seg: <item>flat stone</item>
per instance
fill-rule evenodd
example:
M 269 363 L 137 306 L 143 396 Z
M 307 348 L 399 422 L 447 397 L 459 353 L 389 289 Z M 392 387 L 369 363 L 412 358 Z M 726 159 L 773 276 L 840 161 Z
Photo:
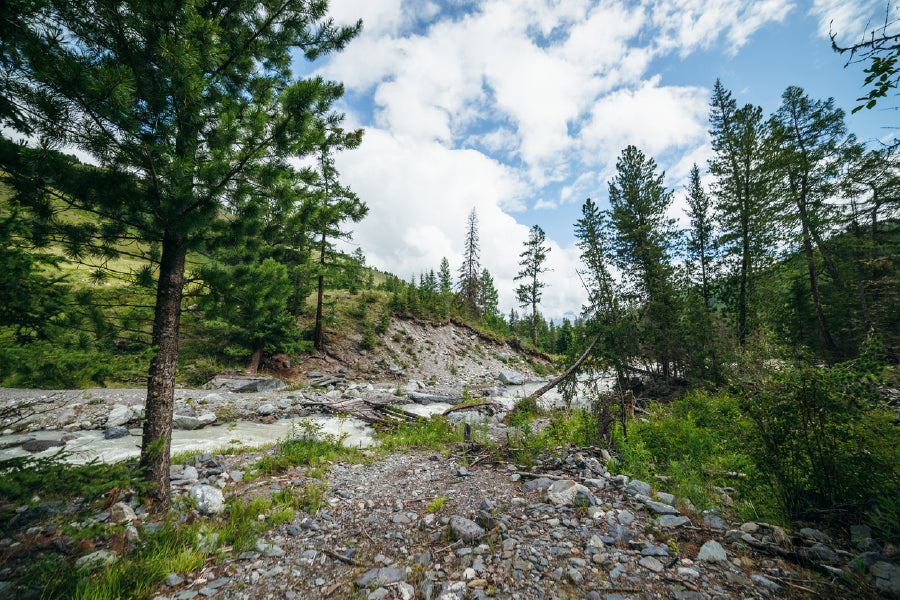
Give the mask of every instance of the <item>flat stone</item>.
M 525 379 L 523 375 L 517 371 L 509 370 L 504 370 L 499 373 L 497 378 L 502 382 L 508 385 L 522 385 L 525 383 Z
M 799 530 L 800 536 L 804 538 L 825 544 L 829 544 L 833 541 L 831 537 L 817 529 L 809 528 L 803 528 Z
M 80 569 L 95 570 L 107 566 L 115 561 L 118 553 L 105 550 L 98 550 L 94 552 L 81 557 L 75 561 L 75 568 Z
M 662 571 L 664 567 L 662 563 L 654 557 L 650 556 L 644 556 L 638 561 L 640 565 L 654 572 L 654 573 L 658 573 Z
M 549 489 L 553 482 L 547 478 L 540 477 L 535 479 L 529 480 L 522 484 L 522 490 L 525 492 L 543 492 Z
M 662 492 L 656 492 L 655 496 L 657 500 L 665 504 L 674 505 L 675 501 L 675 497 L 673 494 Z
M 233 376 L 217 375 L 205 384 L 203 388 L 214 390 L 236 392 L 262 392 L 274 389 L 279 389 L 285 387 L 285 384 L 276 378 L 268 377 L 246 376 Z
M 805 551 L 806 557 L 813 561 L 829 564 L 831 564 L 838 562 L 838 555 L 830 548 L 821 543 L 816 543 Z
M 631 524 L 635 521 L 635 517 L 630 511 L 626 510 L 619 510 L 617 514 L 617 519 L 620 524 L 627 526 Z
M 773 590 L 777 590 L 781 588 L 779 584 L 759 574 L 751 574 L 751 580 L 765 587 Z
M 406 574 L 406 569 L 384 568 L 374 568 L 364 573 L 357 578 L 355 582 L 356 587 L 367 588 L 373 586 L 390 585 L 405 580 Z
M 681 513 L 673 506 L 659 502 L 653 501 L 645 502 L 645 505 L 650 512 L 657 515 L 671 515 L 676 516 Z
M 459 581 L 449 581 L 442 584 L 441 588 L 436 597 L 435 600 L 464 600 L 467 596 L 467 587 L 465 582 Z
M 167 575 L 164 582 L 166 586 L 175 586 L 179 585 L 184 582 L 184 579 L 174 573 Z
M 887 593 L 896 597 L 900 597 L 900 568 L 888 562 L 877 562 L 870 569 L 870 574 L 873 580 L 874 587 L 879 590 Z
M 690 523 L 690 519 L 684 516 L 663 515 L 658 520 L 658 526 L 665 528 L 674 528 L 683 526 Z

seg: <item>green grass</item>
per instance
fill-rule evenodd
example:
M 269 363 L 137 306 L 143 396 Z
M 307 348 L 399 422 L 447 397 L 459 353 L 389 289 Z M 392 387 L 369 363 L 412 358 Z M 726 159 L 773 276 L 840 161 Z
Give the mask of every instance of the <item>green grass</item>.
M 309 423 L 302 423 L 297 426 L 299 430 L 288 439 L 279 442 L 275 451 L 257 461 L 254 468 L 257 476 L 263 476 L 286 471 L 289 467 L 300 466 L 315 467 L 325 462 L 335 462 L 339 461 L 354 462 L 365 462 L 368 457 L 359 449 L 345 447 L 342 443 L 344 438 L 321 433 L 317 427 Z
M 463 441 L 463 431 L 461 425 L 454 426 L 447 418 L 436 416 L 426 420 L 421 420 L 414 423 L 399 423 L 383 429 L 376 435 L 376 439 L 379 443 L 375 452 L 384 453 L 389 453 L 393 451 L 411 448 L 424 448 L 441 451 L 445 451 L 454 444 Z
M 104 464 L 94 461 L 84 465 L 73 465 L 63 462 L 67 454 L 60 453 L 54 456 L 38 458 L 30 457 L 16 457 L 0 461 L 0 497 L 15 504 L 31 502 L 33 497 L 38 496 L 43 501 L 82 497 L 88 502 L 115 488 L 142 488 L 142 481 L 129 463 Z

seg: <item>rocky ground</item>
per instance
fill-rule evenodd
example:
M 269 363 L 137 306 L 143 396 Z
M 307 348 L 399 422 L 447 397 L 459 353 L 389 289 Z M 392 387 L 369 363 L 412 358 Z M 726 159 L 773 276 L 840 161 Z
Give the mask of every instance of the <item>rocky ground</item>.
M 171 574 L 156 593 L 156 599 L 185 600 L 210 597 L 247 600 L 316 598 L 423 599 L 504 598 L 672 598 L 678 600 L 719 598 L 874 597 L 878 592 L 898 594 L 897 548 L 879 546 L 864 529 L 853 529 L 853 552 L 841 551 L 827 534 L 810 528 L 793 533 L 764 523 L 731 523 L 714 510 L 699 514 L 689 503 L 665 493 L 663 484 L 652 485 L 606 472 L 603 449 L 583 448 L 544 457 L 533 470 L 480 453 L 476 445 L 447 454 L 408 452 L 391 455 L 370 465 L 339 463 L 331 465 L 322 508 L 269 529 L 249 552 L 231 553 L 197 571 Z M 299 467 L 277 477 L 242 481 L 260 454 L 229 455 L 201 455 L 173 468 L 173 486 L 195 497 L 197 508 L 183 508 L 180 519 L 213 518 L 222 510 L 221 491 L 244 499 L 319 482 Z M 98 566 L 122 550 L 123 539 L 83 547 L 42 518 L 68 507 L 19 507 L 0 544 L 3 563 L 0 579 L 10 582 L 16 571 L 43 551 L 61 552 Z M 130 538 L 154 526 L 140 506 L 126 500 L 92 516 L 88 521 L 127 523 Z M 19 589 L 12 597 L 37 597 Z

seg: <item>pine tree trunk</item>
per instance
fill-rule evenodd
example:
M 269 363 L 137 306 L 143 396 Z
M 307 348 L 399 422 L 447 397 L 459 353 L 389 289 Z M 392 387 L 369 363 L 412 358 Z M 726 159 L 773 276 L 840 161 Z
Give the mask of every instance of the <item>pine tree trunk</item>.
M 178 339 L 184 280 L 186 250 L 184 238 L 166 234 L 163 240 L 152 337 L 153 346 L 157 349 L 149 368 L 144 427 L 141 449 L 140 466 L 149 485 L 146 496 L 151 512 L 158 513 L 166 511 L 170 506 L 170 482 L 169 478 L 174 390 L 178 353 Z
M 536 302 L 532 302 L 533 311 L 532 320 L 532 336 L 533 344 L 537 350 L 537 321 Z
M 814 262 L 811 240 L 805 225 L 803 227 L 803 238 L 804 252 L 806 256 L 809 276 L 815 311 L 818 323 L 827 348 L 834 351 L 835 346 L 826 325 L 823 309 L 821 305 L 817 274 Z
M 320 274 L 318 278 L 318 289 L 317 304 L 316 321 L 314 338 L 315 340 L 314 345 L 317 350 L 322 350 L 324 345 L 323 342 L 323 329 L 322 325 L 323 313 L 324 287 L 324 274 Z
M 254 375 L 258 371 L 259 365 L 261 361 L 264 345 L 261 341 L 257 346 L 252 355 L 248 364 L 245 369 L 245 375 Z

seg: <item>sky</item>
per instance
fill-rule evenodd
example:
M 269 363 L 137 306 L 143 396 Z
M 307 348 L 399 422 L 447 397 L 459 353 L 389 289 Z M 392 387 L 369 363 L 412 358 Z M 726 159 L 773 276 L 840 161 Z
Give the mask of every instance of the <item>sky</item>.
M 331 0 L 330 13 L 339 25 L 363 20 L 363 32 L 342 52 L 296 68 L 344 83 L 346 93 L 337 108 L 345 113 L 345 127 L 366 129 L 361 147 L 335 156 L 341 178 L 369 207 L 368 217 L 353 226 L 353 242 L 364 250 L 369 264 L 409 281 L 447 257 L 454 272 L 461 264 L 467 216 L 474 207 L 478 217 L 481 265 L 492 273 L 504 315 L 514 308 L 519 256 L 531 226 L 538 225 L 545 231 L 550 249 L 540 312 L 552 319 L 577 316 L 587 296 L 577 275 L 579 260 L 573 230 L 586 197 L 608 208 L 608 186 L 619 153 L 630 143 L 655 159 L 675 197 L 670 215 L 684 224 L 684 189 L 691 166 L 696 162 L 704 174 L 711 155 L 708 120 L 710 91 L 718 77 L 739 103 L 759 104 L 767 116 L 776 110 L 786 86 L 800 86 L 814 99 L 832 98 L 848 113 L 847 128 L 872 146 L 892 136 L 893 113 L 879 109 L 849 114 L 862 92 L 863 69 L 831 50 L 830 31 L 843 43 L 857 42 L 866 30 L 884 21 L 887 0 L 485 0 Z

